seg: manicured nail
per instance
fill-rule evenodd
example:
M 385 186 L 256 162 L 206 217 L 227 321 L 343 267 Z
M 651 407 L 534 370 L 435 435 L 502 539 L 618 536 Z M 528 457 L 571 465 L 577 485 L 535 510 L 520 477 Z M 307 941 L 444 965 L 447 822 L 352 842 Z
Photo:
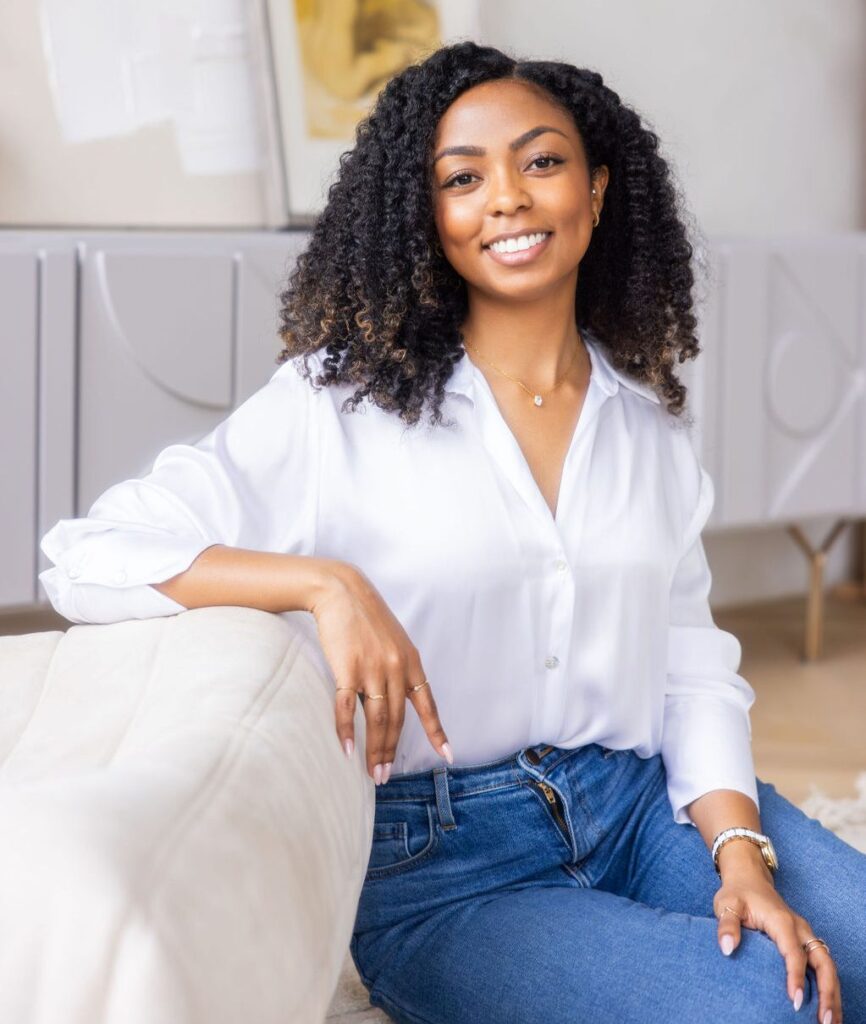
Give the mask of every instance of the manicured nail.
M 453 757 L 449 743 L 447 741 L 442 744 L 440 749 L 447 760 L 449 764 L 453 764 Z
M 828 1009 L 825 1014 L 823 1020 L 823 1024 L 832 1024 L 832 1009 Z
M 793 1003 L 794 1009 L 795 1011 L 799 1011 L 803 1001 L 804 994 L 802 989 L 798 988 L 796 991 Z
M 344 742 L 344 747 L 347 758 L 351 758 L 353 752 L 354 746 L 352 738 L 347 738 Z
M 733 937 L 729 934 L 727 934 L 722 937 L 721 946 L 724 955 L 729 956 L 733 949 Z
M 374 770 L 374 778 L 376 785 L 380 785 L 382 781 L 382 764 L 380 763 L 375 765 Z
M 382 780 L 383 784 L 387 783 L 390 778 L 392 767 L 393 762 L 388 762 L 384 764 Z

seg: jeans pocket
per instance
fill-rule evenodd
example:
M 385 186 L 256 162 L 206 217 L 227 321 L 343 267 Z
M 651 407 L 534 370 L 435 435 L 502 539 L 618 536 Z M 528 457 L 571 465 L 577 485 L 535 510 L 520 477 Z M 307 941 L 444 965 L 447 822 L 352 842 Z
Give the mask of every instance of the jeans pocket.
M 379 801 L 376 806 L 371 849 L 366 873 L 365 880 L 380 879 L 408 871 L 420 864 L 434 852 L 439 842 L 439 832 L 434 817 L 434 805 L 426 801 Z

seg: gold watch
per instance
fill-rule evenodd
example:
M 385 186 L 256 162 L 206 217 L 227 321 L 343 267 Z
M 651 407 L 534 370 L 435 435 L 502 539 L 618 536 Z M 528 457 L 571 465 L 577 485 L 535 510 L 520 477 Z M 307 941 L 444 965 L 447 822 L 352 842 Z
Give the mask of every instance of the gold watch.
M 744 838 L 756 845 L 760 848 L 764 861 L 772 873 L 778 868 L 779 864 L 775 849 L 769 836 L 757 832 L 751 829 L 740 827 L 733 827 L 720 832 L 715 838 L 712 849 L 712 857 L 716 871 L 720 876 L 720 871 L 718 863 L 718 855 L 721 848 L 725 843 L 737 838 Z

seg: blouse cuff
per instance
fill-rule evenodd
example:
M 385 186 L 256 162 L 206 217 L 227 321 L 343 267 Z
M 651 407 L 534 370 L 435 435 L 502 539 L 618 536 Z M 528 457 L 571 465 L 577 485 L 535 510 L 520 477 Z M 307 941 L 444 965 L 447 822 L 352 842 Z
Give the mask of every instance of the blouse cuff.
M 108 622 L 172 614 L 187 610 L 184 606 L 153 588 L 150 584 L 162 582 L 188 569 L 202 551 L 218 542 L 200 535 L 170 533 L 140 525 L 131 533 L 129 524 L 106 521 L 61 519 L 42 539 L 40 548 L 55 565 L 39 574 L 39 579 L 55 609 L 72 622 Z
M 667 791 L 676 824 L 694 824 L 686 809 L 687 805 L 706 793 L 716 789 L 732 789 L 749 796 L 760 810 L 751 744 L 751 729 L 748 712 L 727 700 L 710 695 L 692 695 L 685 697 L 667 696 L 661 754 L 667 771 Z

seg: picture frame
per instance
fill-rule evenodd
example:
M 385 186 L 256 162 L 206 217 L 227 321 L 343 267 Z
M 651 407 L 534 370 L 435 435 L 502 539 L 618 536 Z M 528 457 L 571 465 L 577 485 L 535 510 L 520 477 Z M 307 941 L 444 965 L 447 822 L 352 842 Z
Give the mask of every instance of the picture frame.
M 310 228 L 327 201 L 327 192 L 338 170 L 340 154 L 352 147 L 357 123 L 367 115 L 388 79 L 443 45 L 480 36 L 480 0 L 261 0 L 262 31 L 255 34 L 269 42 L 259 61 L 265 122 L 272 162 L 279 165 L 269 179 L 283 181 L 282 195 L 274 189 L 268 199 L 270 216 L 290 228 Z

